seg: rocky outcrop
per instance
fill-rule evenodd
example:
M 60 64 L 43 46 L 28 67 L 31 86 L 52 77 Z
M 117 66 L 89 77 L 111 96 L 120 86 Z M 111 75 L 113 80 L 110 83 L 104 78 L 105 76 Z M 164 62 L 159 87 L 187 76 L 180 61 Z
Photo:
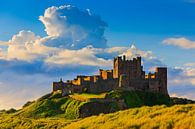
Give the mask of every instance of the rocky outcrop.
M 118 111 L 118 107 L 116 103 L 114 102 L 90 102 L 88 103 L 87 103 L 81 106 L 79 110 L 79 113 L 81 118 L 91 116 L 93 115 L 97 115 L 101 113 L 105 113 L 104 114 L 113 112 Z
M 175 104 L 195 104 L 195 101 L 184 98 L 171 97 L 172 103 Z

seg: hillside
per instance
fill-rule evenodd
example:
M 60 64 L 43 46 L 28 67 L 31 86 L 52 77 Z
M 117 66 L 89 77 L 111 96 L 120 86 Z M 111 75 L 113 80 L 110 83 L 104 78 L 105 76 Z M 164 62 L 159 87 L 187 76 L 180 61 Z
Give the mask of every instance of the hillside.
M 37 100 L 37 101 L 25 104 L 22 109 L 13 114 L 15 116 L 19 116 L 27 118 L 39 118 L 54 117 L 58 117 L 70 119 L 74 119 L 79 118 L 80 112 L 79 114 L 79 109 L 84 105 L 88 103 L 86 102 L 79 101 L 68 97 L 61 97 L 61 95 L 57 93 L 58 94 L 48 94 L 44 96 Z
M 179 127 L 181 125 L 187 128 L 195 127 L 192 119 L 195 119 L 195 105 L 189 104 L 190 103 L 194 103 L 194 101 L 178 98 L 171 98 L 162 94 L 157 93 L 134 91 L 123 91 L 119 90 L 117 91 L 112 91 L 108 93 L 96 94 L 89 94 L 85 93 L 81 94 L 74 94 L 66 97 L 62 97 L 60 92 L 53 93 L 47 94 L 35 101 L 26 103 L 23 108 L 17 111 L 13 109 L 0 111 L 0 128 L 42 128 L 40 127 L 49 128 L 100 128 L 115 128 L 118 126 L 125 128 L 129 127 L 130 128 L 156 128 L 160 127 L 165 128 Z M 170 106 L 176 104 L 187 104 L 183 105 Z M 163 105 L 161 106 L 154 106 L 155 105 Z M 148 106 L 152 106 L 154 107 L 146 107 Z
M 113 105 L 115 105 L 115 102 L 105 102 L 94 100 L 87 100 L 90 99 L 97 98 L 102 96 L 104 98 L 105 95 L 80 94 L 81 95 L 75 94 L 74 96 L 68 97 L 70 96 L 62 97 L 60 93 L 56 92 L 56 93 L 46 95 L 33 102 L 28 102 L 24 105 L 22 109 L 18 110 L 17 112 L 12 115 L 16 116 L 20 116 L 28 118 L 38 118 L 55 117 L 59 117 L 69 119 L 76 119 L 81 117 L 85 117 L 93 115 L 97 115 L 101 113 L 107 113 L 116 111 L 119 109 L 114 109 Z M 85 100 L 84 102 L 80 100 L 81 98 Z M 95 107 L 100 107 L 98 108 L 93 108 Z
M 143 106 L 145 105 L 149 106 L 166 104 L 167 105 L 171 105 L 171 102 L 169 97 L 162 94 L 157 94 L 148 92 L 132 91 L 112 91 L 108 93 L 98 94 L 89 94 L 85 93 L 81 94 L 75 94 L 70 96 L 62 97 L 60 92 L 52 93 L 46 95 L 33 102 L 27 102 L 23 107 L 23 108 L 17 111 L 12 110 L 6 113 L 10 113 L 15 112 L 14 114 L 16 116 L 20 116 L 28 118 L 38 118 L 55 117 L 59 117 L 69 119 L 74 119 L 81 118 L 94 115 L 97 115 L 101 113 L 110 113 L 130 108 Z
M 86 94 L 88 93 L 77 94 L 69 95 L 71 96 L 62 97 L 60 92 L 50 93 L 43 96 L 37 100 L 32 102 L 27 102 L 23 107 L 23 108 L 17 111 L 13 109 L 8 110 L 3 112 L 10 114 L 11 113 L 15 116 L 19 116 L 27 118 L 41 118 L 54 117 L 70 119 L 75 119 L 82 118 L 94 115 L 97 115 L 101 113 L 110 113 L 131 108 L 146 106 L 162 105 L 163 104 L 169 106 L 175 104 L 173 103 L 180 104 L 184 104 L 193 103 L 193 101 L 187 100 L 186 99 L 174 98 L 171 100 L 169 97 L 162 94 L 156 93 L 147 92 L 133 91 L 123 91 L 117 90 L 119 91 L 112 91 L 107 93 L 97 94 Z
M 98 116 L 86 117 L 88 118 L 73 120 L 69 120 L 62 118 L 58 117 L 42 118 L 37 119 L 31 118 L 26 118 L 21 116 L 17 116 L 14 114 L 1 114 L 0 117 L 0 127 L 3 128 L 56 128 L 60 129 L 61 128 L 68 129 L 72 128 L 73 129 L 88 129 L 86 128 L 92 129 L 97 128 L 108 129 L 119 128 L 124 129 L 128 128 L 133 129 L 140 129 L 138 128 L 147 129 L 159 129 L 157 128 L 166 129 L 194 129 L 195 125 L 195 105 L 191 104 L 186 104 L 188 105 L 177 105 L 169 107 L 165 106 L 165 105 L 149 107 L 148 106 L 144 106 L 140 108 L 135 108 L 108 114 L 101 114 Z
M 124 128 L 135 128 L 133 129 L 142 128 L 148 129 L 151 128 L 161 128 L 165 129 L 168 128 L 168 129 L 172 128 L 193 129 L 195 126 L 195 105 L 182 105 L 178 106 L 179 105 L 175 106 L 169 107 L 164 106 L 144 107 L 126 110 L 127 111 L 120 111 L 116 113 L 110 114 L 91 117 L 81 120 L 77 122 L 74 122 L 67 126 L 66 128 L 95 128 L 115 128 L 119 127 Z

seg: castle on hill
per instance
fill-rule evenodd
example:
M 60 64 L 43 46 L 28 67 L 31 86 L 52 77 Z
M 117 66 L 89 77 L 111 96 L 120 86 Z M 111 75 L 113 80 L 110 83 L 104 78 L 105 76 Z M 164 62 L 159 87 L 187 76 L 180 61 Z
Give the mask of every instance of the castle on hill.
M 87 76 L 78 76 L 73 80 L 68 80 L 65 82 L 62 81 L 62 79 L 58 82 L 53 82 L 53 92 L 60 90 L 61 91 L 63 96 L 64 96 L 75 93 L 81 93 L 85 92 L 90 93 L 98 93 L 107 92 L 113 90 L 120 89 L 129 90 L 146 91 L 165 94 L 166 95 L 168 95 L 167 84 L 167 68 L 165 67 L 157 67 L 155 72 L 153 73 L 146 74 L 143 70 L 143 66 L 141 64 L 141 57 L 134 58 L 131 60 L 126 60 L 126 56 L 120 57 L 122 56 L 115 58 L 114 57 L 113 65 L 113 69 L 111 70 L 106 70 L 100 69 L 99 71 L 99 75 Z

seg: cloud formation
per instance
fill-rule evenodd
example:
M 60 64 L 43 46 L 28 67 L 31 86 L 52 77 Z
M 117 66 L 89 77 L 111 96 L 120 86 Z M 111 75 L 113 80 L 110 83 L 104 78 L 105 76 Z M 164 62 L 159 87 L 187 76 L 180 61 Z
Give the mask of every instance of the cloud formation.
M 69 49 L 64 50 L 53 56 L 47 59 L 46 58 L 46 63 L 55 64 L 67 65 L 68 64 L 84 65 L 95 66 L 111 66 L 112 62 L 112 60 L 110 59 L 99 58 L 95 55 L 96 53 L 94 49 L 89 47 L 84 47 L 84 48 L 77 50 L 67 50 Z
M 11 40 L 8 41 L 8 47 L 6 51 L 1 50 L 0 57 L 1 59 L 6 60 L 16 60 L 33 62 L 34 61 L 42 61 L 47 64 L 53 64 L 68 65 L 72 64 L 73 65 L 80 65 L 101 66 L 108 66 L 110 62 L 110 60 L 108 60 L 101 58 L 96 57 L 95 53 L 96 54 L 102 51 L 103 51 L 103 49 L 97 48 L 96 49 L 91 46 L 86 46 L 80 49 L 75 50 L 71 49 L 54 47 L 51 47 L 44 45 L 45 41 L 45 37 L 43 38 L 38 37 L 40 36 L 35 36 L 34 32 L 28 31 L 20 31 L 19 33 L 13 36 Z M 52 42 L 52 41 L 53 40 L 49 41 Z
M 92 14 L 89 9 L 82 11 L 77 8 L 77 7 L 69 5 L 65 5 L 65 6 L 56 7 L 54 6 L 47 9 L 46 10 L 44 16 L 40 16 L 39 19 L 45 26 L 45 30 L 48 35 L 49 36 L 55 39 L 56 42 L 46 42 L 44 43 L 48 46 L 55 47 L 59 47 L 73 49 L 78 49 L 86 46 L 91 45 L 97 48 L 103 48 L 107 46 L 105 37 L 104 36 L 104 31 L 107 26 L 105 22 L 101 20 L 100 16 Z
M 192 41 L 185 38 L 167 38 L 169 39 L 165 39 L 163 42 L 163 44 L 176 46 L 184 49 L 195 49 L 195 41 Z
M 42 44 L 43 41 L 44 43 L 44 38 L 42 38 L 38 36 L 36 36 L 33 32 L 29 31 L 22 30 L 17 34 L 12 36 L 12 38 L 8 41 L 6 42 L 7 48 L 8 49 L 1 50 L 0 53 L 0 59 L 9 60 L 14 60 L 30 61 L 37 60 L 37 59 L 45 57 L 51 54 L 56 52 L 57 50 L 57 48 L 54 48 L 48 47 Z
M 193 62 L 189 63 L 184 64 L 182 67 L 169 68 L 168 83 L 169 88 L 169 92 L 170 92 L 172 96 L 185 97 L 190 98 L 195 100 L 195 94 L 194 96 L 195 88 L 195 63 Z M 195 49 L 195 41 L 192 41 L 187 39 L 183 37 L 181 38 L 169 38 L 164 40 L 163 43 L 163 44 L 176 46 L 185 49 Z
M 182 67 L 168 68 L 168 84 L 169 92 L 171 96 L 183 97 L 193 99 L 195 100 L 195 93 L 194 95 L 195 89 L 195 73 L 194 75 L 195 68 L 191 68 L 184 66 Z
M 70 79 L 79 74 L 94 74 L 98 67 L 111 67 L 111 60 L 102 56 L 96 56 L 99 54 L 107 47 L 106 40 L 104 37 L 104 31 L 107 25 L 99 16 L 93 14 L 88 10 L 83 11 L 73 6 L 65 5 L 65 6 L 46 8 L 45 14 L 39 18 L 45 27 L 47 35 L 45 37 L 41 37 L 30 31 L 23 30 L 12 36 L 11 40 L 5 41 L 0 41 L 0 45 L 7 46 L 0 49 L 0 85 L 1 89 L 0 100 L 0 108 L 8 108 L 13 107 L 17 108 L 21 107 L 23 103 L 41 96 L 50 91 L 52 81 L 57 81 L 61 77 L 66 79 Z
M 91 50 L 89 47 L 97 48 L 103 48 L 103 49 L 107 47 L 106 40 L 104 36 L 104 31 L 107 26 L 105 22 L 101 20 L 100 16 L 92 14 L 89 9 L 83 11 L 74 6 L 68 5 L 57 7 L 54 6 L 46 9 L 44 15 L 39 17 L 39 19 L 43 24 L 45 26 L 45 30 L 48 35 L 44 37 L 37 36 L 37 35 L 30 31 L 26 31 L 24 30 L 15 35 L 7 42 L 1 42 L 2 45 L 8 45 L 8 50 L 0 50 L 0 58 L 6 60 L 13 60 L 13 59 L 25 61 L 33 61 L 42 60 L 46 63 L 66 65 L 70 64 L 85 65 L 102 66 L 104 63 L 106 67 L 110 61 L 105 59 L 99 58 L 94 54 L 98 53 L 93 51 L 96 49 Z

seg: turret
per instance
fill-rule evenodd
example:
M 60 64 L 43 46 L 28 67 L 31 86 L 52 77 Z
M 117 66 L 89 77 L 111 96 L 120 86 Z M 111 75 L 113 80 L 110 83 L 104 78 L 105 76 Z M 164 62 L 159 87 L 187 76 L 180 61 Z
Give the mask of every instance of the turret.
M 164 94 L 167 94 L 168 96 L 167 83 L 167 68 L 165 67 L 157 67 L 156 70 L 156 75 L 159 80 L 159 85 L 160 83 L 159 90 L 160 92 Z
M 118 58 L 114 58 L 113 67 L 113 77 L 115 78 L 119 78 L 120 74 L 120 69 L 122 66 L 122 57 L 116 57 Z

